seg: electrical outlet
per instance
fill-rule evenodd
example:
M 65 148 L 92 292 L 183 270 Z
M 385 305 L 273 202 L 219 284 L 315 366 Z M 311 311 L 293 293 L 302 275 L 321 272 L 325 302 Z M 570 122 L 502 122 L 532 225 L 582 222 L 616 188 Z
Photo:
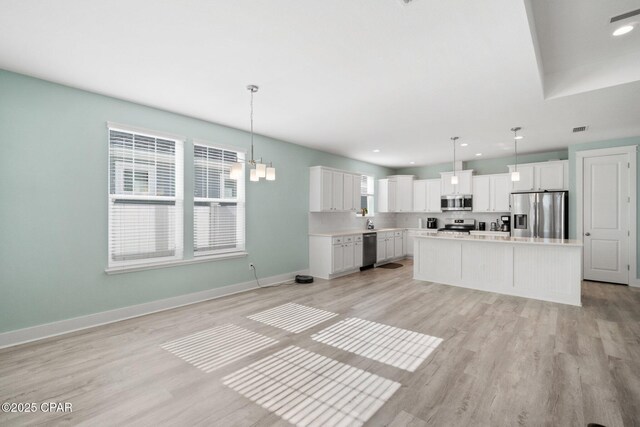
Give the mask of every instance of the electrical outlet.
M 251 270 L 255 269 L 255 267 L 254 263 L 249 263 L 249 269 Z

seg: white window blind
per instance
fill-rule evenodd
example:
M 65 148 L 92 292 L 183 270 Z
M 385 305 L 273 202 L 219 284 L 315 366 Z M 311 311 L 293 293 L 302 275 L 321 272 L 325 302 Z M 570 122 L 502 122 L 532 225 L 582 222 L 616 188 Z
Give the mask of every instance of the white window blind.
M 239 151 L 195 143 L 194 149 L 194 256 L 241 252 L 245 251 L 245 187 L 244 168 L 238 180 L 230 180 L 229 175 L 231 166 L 239 160 L 244 162 L 244 153 Z
M 125 267 L 179 259 L 183 258 L 183 141 L 109 127 L 109 268 Z

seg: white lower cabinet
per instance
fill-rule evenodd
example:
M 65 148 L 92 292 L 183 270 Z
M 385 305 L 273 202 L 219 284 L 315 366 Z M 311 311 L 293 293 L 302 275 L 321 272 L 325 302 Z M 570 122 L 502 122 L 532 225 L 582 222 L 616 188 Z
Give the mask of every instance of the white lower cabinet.
M 354 252 L 355 268 L 360 268 L 363 264 L 363 245 L 362 240 L 360 235 L 360 241 L 356 241 L 354 244 Z
M 387 259 L 386 252 L 386 234 L 385 237 L 381 237 L 381 233 L 378 233 L 377 246 L 377 260 L 376 258 L 377 263 L 379 263 Z
M 382 263 L 389 260 L 402 257 L 406 255 L 406 247 L 404 241 L 404 230 L 397 230 L 399 231 L 378 232 L 377 245 L 377 263 Z
M 334 236 L 309 236 L 309 268 L 311 276 L 327 279 L 355 271 L 362 266 L 363 258 L 363 247 L 362 235 Z
M 339 272 L 344 270 L 344 244 L 334 244 L 332 250 L 332 264 L 331 273 Z
M 338 236 L 322 235 L 309 235 L 309 271 L 312 276 L 325 279 L 330 279 L 357 271 L 363 264 L 363 241 L 362 234 Z M 377 232 L 377 264 L 404 257 L 407 251 L 405 238 L 406 230 Z
M 343 244 L 343 266 L 342 271 L 350 270 L 355 268 L 355 264 L 354 243 L 352 242 Z

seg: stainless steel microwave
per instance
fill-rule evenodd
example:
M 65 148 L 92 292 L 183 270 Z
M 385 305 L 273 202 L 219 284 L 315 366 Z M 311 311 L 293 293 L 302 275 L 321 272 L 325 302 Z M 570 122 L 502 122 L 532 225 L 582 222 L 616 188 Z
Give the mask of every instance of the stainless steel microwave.
M 472 211 L 472 195 L 465 194 L 467 195 L 445 195 L 441 196 L 441 211 Z

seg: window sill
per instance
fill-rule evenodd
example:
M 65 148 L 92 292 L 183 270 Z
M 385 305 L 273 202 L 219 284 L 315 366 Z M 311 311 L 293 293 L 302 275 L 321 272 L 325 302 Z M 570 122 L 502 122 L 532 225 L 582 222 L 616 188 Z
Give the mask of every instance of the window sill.
M 232 253 L 214 255 L 200 256 L 189 259 L 162 262 L 146 264 L 107 268 L 104 270 L 106 274 L 111 275 L 125 273 L 155 269 L 166 268 L 170 267 L 216 261 L 225 260 L 249 256 L 247 252 L 234 252 Z

